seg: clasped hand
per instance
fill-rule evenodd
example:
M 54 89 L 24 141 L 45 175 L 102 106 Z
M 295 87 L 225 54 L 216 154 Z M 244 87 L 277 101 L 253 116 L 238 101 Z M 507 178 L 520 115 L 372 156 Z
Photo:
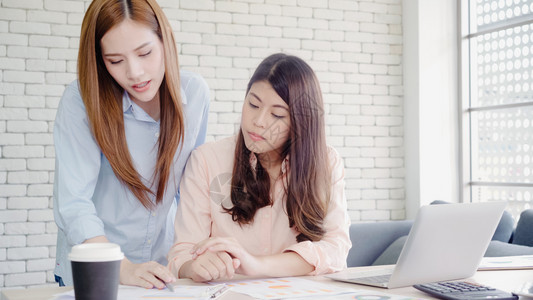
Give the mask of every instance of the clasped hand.
M 190 252 L 193 256 L 189 266 L 189 277 L 195 281 L 200 282 L 223 279 L 231 279 L 235 273 L 251 276 L 260 274 L 261 263 L 259 258 L 248 253 L 234 238 L 226 237 L 211 237 L 195 245 Z

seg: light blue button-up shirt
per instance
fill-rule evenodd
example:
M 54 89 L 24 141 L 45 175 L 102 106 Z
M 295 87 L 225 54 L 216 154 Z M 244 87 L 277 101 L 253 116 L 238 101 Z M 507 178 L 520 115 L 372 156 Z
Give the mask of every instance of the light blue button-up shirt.
M 54 128 L 54 140 L 56 156 L 54 191 L 54 215 L 58 230 L 55 274 L 61 277 L 66 285 L 72 285 L 71 267 L 68 257 L 71 247 L 93 237 L 104 235 L 112 242 L 119 244 L 126 257 L 134 263 L 154 261 L 167 265 L 166 256 L 173 243 L 174 235 L 174 221 L 178 195 L 178 186 L 183 170 L 192 150 L 205 141 L 209 104 L 209 89 L 202 77 L 191 72 L 181 71 L 181 94 L 183 106 L 185 130 L 184 140 L 177 151 L 162 202 L 151 210 L 147 210 L 131 192 L 115 175 L 107 159 L 102 153 L 91 132 L 84 104 L 81 98 L 77 81 L 72 82 L 66 89 L 61 99 L 57 112 Z M 133 102 L 125 91 L 122 101 L 125 132 L 128 147 L 133 163 L 146 186 L 154 188 L 150 183 L 153 177 L 157 155 L 160 123 L 149 116 L 146 112 Z

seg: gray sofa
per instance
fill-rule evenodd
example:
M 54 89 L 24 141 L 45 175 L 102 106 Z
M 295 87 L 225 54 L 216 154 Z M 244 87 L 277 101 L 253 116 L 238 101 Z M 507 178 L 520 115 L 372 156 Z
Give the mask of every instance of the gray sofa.
M 355 223 L 350 226 L 350 236 L 352 243 L 352 247 L 348 255 L 347 262 L 348 267 L 376 265 L 395 264 L 402 249 L 413 222 L 412 220 L 405 220 L 401 221 L 390 221 L 371 223 Z M 523 210 L 515 228 L 515 222 L 511 214 L 505 211 L 502 217 L 484 256 L 498 256 L 529 255 L 533 255 L 533 209 Z M 436 204 L 447 203 L 442 201 L 435 201 L 431 204 Z

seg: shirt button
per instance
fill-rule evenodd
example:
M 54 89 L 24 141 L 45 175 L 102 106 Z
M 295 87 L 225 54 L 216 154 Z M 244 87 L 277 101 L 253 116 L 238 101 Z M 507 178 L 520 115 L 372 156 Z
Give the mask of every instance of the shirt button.
M 156 138 L 160 137 L 159 136 L 159 132 L 156 132 L 155 135 Z
M 156 216 L 156 213 L 154 212 L 152 212 L 152 216 L 156 217 L 154 216 Z
M 150 239 L 146 242 L 149 244 L 151 244 L 151 239 Z

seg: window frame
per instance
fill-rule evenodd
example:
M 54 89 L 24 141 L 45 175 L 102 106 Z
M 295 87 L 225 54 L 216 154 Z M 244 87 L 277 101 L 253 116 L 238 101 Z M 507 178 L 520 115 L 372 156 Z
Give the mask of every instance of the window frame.
M 474 202 L 473 191 L 474 187 L 488 187 L 492 186 L 505 187 L 522 187 L 533 188 L 533 182 L 528 183 L 508 182 L 477 181 L 472 179 L 473 170 L 472 159 L 473 155 L 472 142 L 472 134 L 473 130 L 472 117 L 472 113 L 482 111 L 491 111 L 509 108 L 524 107 L 524 106 L 533 107 L 533 100 L 517 103 L 471 107 L 472 93 L 476 92 L 477 87 L 472 87 L 471 76 L 471 41 L 477 37 L 486 34 L 520 26 L 533 24 L 533 12 L 510 19 L 484 25 L 478 32 L 470 20 L 476 17 L 475 12 L 471 12 L 470 7 L 470 3 L 477 0 L 459 0 L 458 7 L 460 11 L 458 42 L 459 48 L 458 67 L 460 71 L 459 78 L 459 113 L 460 139 L 459 143 L 460 151 L 460 155 L 459 160 L 461 173 L 459 175 L 460 192 L 461 202 Z M 530 202 L 533 207 L 533 198 Z

